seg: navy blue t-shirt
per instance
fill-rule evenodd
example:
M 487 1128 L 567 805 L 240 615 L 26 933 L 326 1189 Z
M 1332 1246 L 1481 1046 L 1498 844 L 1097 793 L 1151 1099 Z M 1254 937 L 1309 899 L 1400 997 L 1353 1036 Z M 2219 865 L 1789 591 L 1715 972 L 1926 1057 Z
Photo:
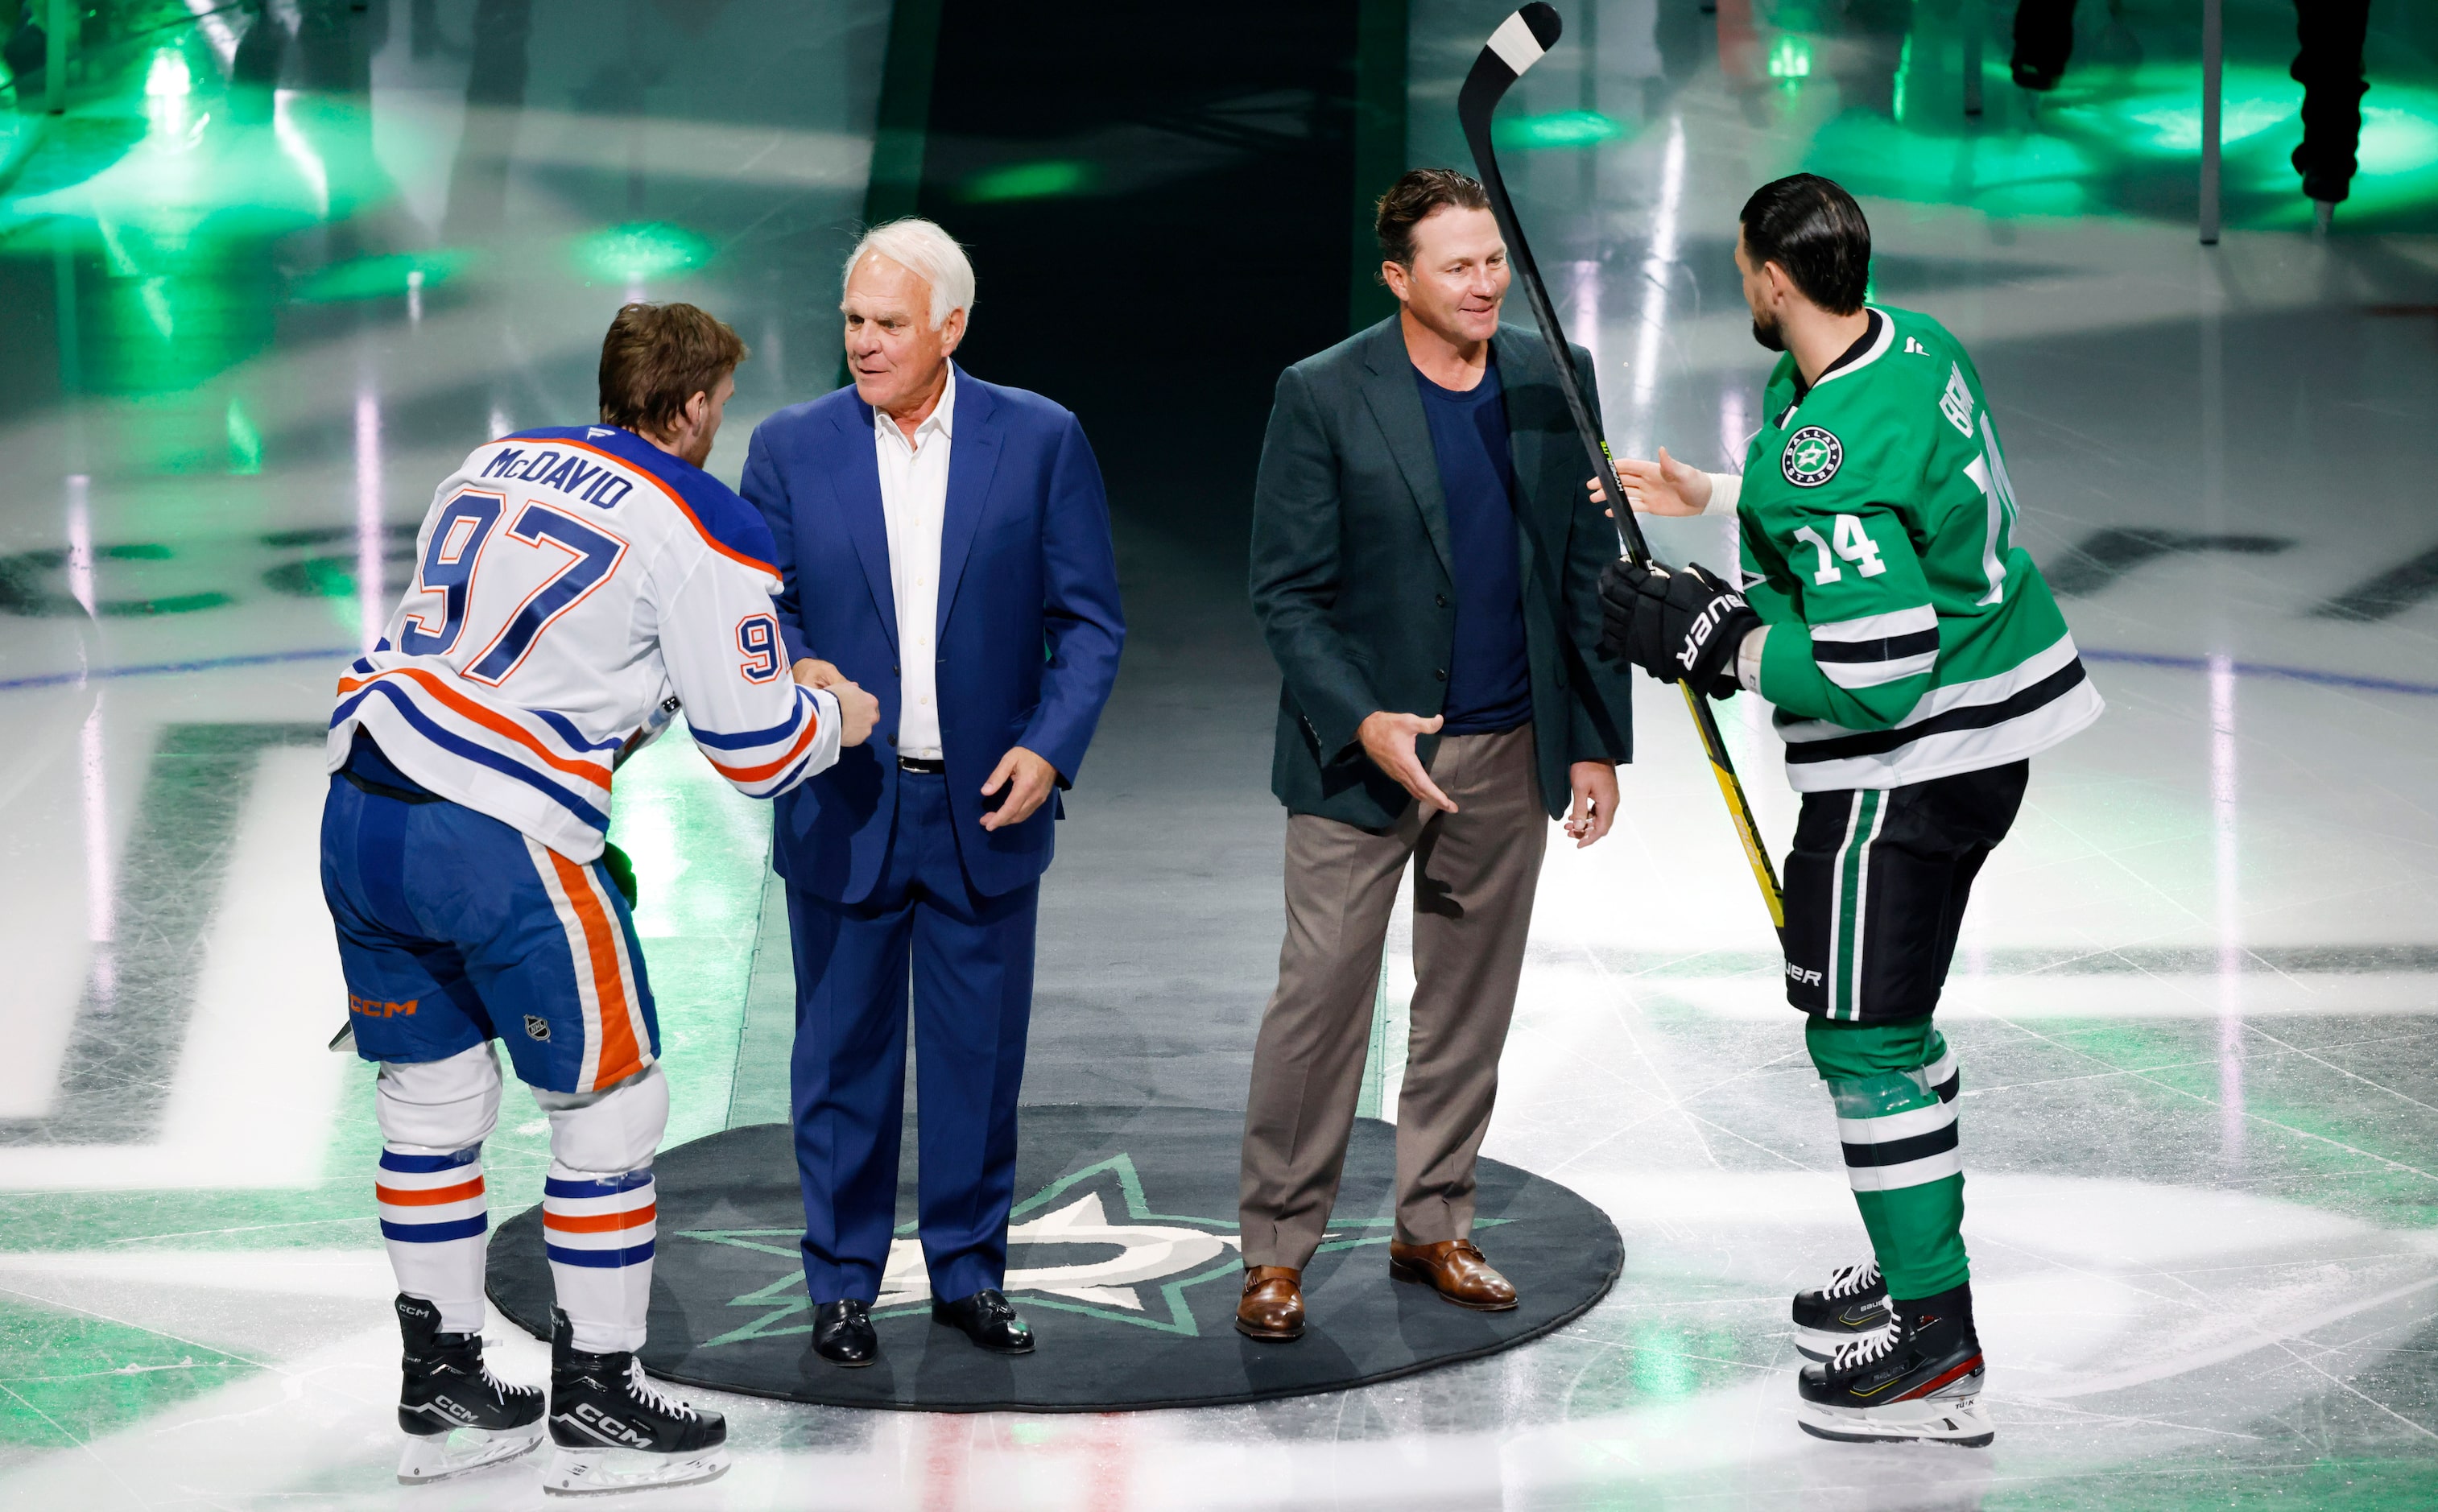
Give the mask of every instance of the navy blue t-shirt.
M 1498 370 L 1493 359 L 1476 387 L 1464 393 L 1444 389 L 1415 369 L 1447 509 L 1456 601 L 1454 644 L 1444 711 L 1446 734 L 1495 733 L 1519 728 L 1532 717 L 1528 668 L 1521 602 L 1520 547 L 1512 497 L 1513 474 Z

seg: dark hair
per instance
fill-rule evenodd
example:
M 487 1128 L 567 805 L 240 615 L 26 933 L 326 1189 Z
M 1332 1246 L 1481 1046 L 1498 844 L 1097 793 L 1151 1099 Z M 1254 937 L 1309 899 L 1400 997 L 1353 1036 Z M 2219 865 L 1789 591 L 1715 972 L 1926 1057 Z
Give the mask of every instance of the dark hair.
M 1755 265 L 1776 261 L 1808 299 L 1830 314 L 1850 315 L 1862 308 L 1868 289 L 1871 245 L 1869 226 L 1859 204 L 1840 185 L 1824 177 L 1805 172 L 1777 180 L 1754 191 L 1740 215 L 1746 254 Z
M 1403 174 L 1376 202 L 1375 231 L 1383 257 L 1410 269 L 1415 255 L 1415 227 L 1431 214 L 1447 207 L 1481 210 L 1490 208 L 1486 191 L 1478 181 L 1451 168 L 1414 168 Z
M 716 392 L 718 382 L 749 356 L 749 349 L 730 326 L 693 305 L 631 303 L 621 308 L 605 336 L 597 376 L 601 422 L 651 435 L 668 432 L 695 394 Z

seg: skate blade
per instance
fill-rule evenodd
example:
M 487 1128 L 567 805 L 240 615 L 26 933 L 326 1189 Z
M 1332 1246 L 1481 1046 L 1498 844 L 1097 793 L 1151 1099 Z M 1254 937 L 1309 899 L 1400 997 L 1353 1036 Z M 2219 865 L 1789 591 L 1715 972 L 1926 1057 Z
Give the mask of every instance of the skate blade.
M 543 1435 L 543 1426 L 539 1420 L 524 1427 L 495 1431 L 458 1429 L 449 1433 L 425 1436 L 410 1436 L 398 1463 L 397 1477 L 400 1484 L 418 1485 L 448 1479 L 521 1456 L 538 1446 Z
M 1851 1443 L 1936 1442 L 1970 1448 L 1988 1447 L 1994 1439 L 1994 1426 L 1977 1398 L 1897 1404 L 1887 1408 L 1846 1411 L 1803 1401 L 1797 1404 L 1797 1424 L 1809 1434 L 1826 1440 Z
M 1832 1331 L 1797 1325 L 1794 1329 L 1796 1349 L 1807 1359 L 1825 1363 L 1831 1360 L 1837 1347 L 1865 1336 L 1861 1333 Z
M 643 1488 L 698 1484 L 717 1478 L 732 1467 L 725 1444 L 690 1454 L 668 1454 L 601 1449 L 557 1449 L 543 1478 L 543 1491 L 557 1495 L 600 1495 Z

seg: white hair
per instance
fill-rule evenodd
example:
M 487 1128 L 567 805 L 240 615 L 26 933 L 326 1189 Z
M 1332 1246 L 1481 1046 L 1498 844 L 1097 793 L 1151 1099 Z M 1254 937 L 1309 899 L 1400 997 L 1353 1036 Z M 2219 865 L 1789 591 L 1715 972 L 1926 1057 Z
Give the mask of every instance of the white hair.
M 842 272 L 842 286 L 867 254 L 876 255 L 900 265 L 927 282 L 930 290 L 929 324 L 935 329 L 943 326 L 952 311 L 970 311 L 975 300 L 975 273 L 963 250 L 943 228 L 927 219 L 904 218 L 869 229 L 855 246 Z

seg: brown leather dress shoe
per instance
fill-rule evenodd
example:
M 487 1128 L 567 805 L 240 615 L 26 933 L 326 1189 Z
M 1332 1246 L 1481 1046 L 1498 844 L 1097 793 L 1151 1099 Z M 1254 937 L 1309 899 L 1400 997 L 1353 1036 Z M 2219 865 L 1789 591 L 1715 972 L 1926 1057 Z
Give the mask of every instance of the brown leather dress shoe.
M 1269 1341 L 1290 1341 L 1300 1337 L 1304 1330 L 1304 1313 L 1299 1283 L 1299 1269 L 1279 1266 L 1248 1267 L 1235 1319 L 1235 1328 L 1248 1337 Z
M 1515 1288 L 1486 1261 L 1480 1250 L 1467 1239 L 1428 1244 L 1411 1244 L 1392 1239 L 1389 1248 L 1390 1274 L 1394 1279 L 1431 1286 L 1447 1302 L 1476 1310 L 1493 1311 L 1512 1310 L 1518 1305 Z

